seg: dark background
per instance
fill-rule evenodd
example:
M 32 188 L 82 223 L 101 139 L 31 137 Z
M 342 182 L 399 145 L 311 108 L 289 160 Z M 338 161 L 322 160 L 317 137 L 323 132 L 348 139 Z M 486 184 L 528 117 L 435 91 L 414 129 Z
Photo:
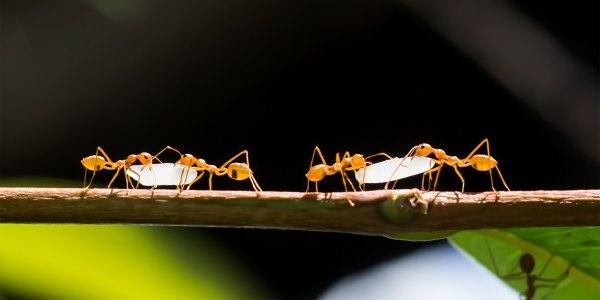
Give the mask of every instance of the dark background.
M 594 1 L 573 3 L 538 1 L 525 2 L 469 1 L 442 11 L 434 1 L 176 1 L 1 1 L 0 72 L 0 177 L 47 176 L 79 180 L 84 172 L 78 161 L 101 145 L 114 160 L 143 151 L 154 153 L 168 144 L 218 165 L 243 149 L 248 149 L 256 177 L 264 190 L 303 191 L 312 148 L 318 144 L 331 161 L 336 151 L 370 154 L 382 151 L 399 156 L 423 141 L 454 155 L 465 156 L 485 137 L 491 140 L 491 150 L 512 190 L 597 188 L 599 183 L 598 28 L 598 4 Z M 222 243 L 277 297 L 296 298 L 314 297 L 342 276 L 426 245 L 370 237 L 325 233 L 197 228 L 173 230 L 182 235 L 208 234 Z M 448 34 L 440 15 L 466 12 L 462 22 L 474 31 L 488 32 L 485 22 L 499 3 L 534 27 L 491 29 L 508 42 L 495 49 L 513 58 L 490 67 L 487 55 L 474 55 L 461 45 L 472 45 L 472 36 L 465 34 L 460 41 Z M 554 66 L 559 59 L 528 52 L 528 45 L 545 45 L 535 39 L 518 39 L 520 32 L 542 32 L 559 50 L 555 51 L 572 64 L 569 72 L 547 72 L 537 66 Z M 465 169 L 466 191 L 489 190 L 488 176 Z M 216 178 L 215 189 L 250 189 L 250 183 Z M 440 179 L 440 189 L 458 190 L 461 182 L 448 170 Z M 339 178 L 329 178 L 320 186 L 323 191 L 340 191 Z M 108 182 L 111 174 L 103 174 L 96 182 Z M 514 74 L 497 75 L 508 65 Z M 416 180 L 405 180 L 404 187 L 415 187 Z M 559 87 L 560 93 L 538 93 Z M 512 84 L 501 78 L 518 78 Z M 473 15 L 481 16 L 481 20 L 469 19 Z M 492 42 L 496 36 L 485 34 Z M 522 92 L 532 85 L 532 92 Z M 205 188 L 205 181 L 195 187 Z

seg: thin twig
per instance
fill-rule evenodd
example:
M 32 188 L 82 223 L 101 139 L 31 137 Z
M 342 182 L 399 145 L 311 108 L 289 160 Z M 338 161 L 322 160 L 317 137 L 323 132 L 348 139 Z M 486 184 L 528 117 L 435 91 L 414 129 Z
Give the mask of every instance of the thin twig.
M 292 229 L 342 232 L 377 235 L 388 235 L 397 233 L 492 228 L 548 226 L 600 226 L 600 190 L 540 191 L 520 191 L 493 193 L 422 192 L 417 198 L 418 190 L 385 190 L 351 193 L 318 193 L 280 192 L 204 191 L 192 190 L 179 193 L 173 190 L 126 190 L 59 188 L 0 188 L 0 222 L 14 223 L 145 224 Z M 428 204 L 427 214 L 423 212 L 424 204 Z M 350 206 L 348 200 L 352 200 L 356 205 Z

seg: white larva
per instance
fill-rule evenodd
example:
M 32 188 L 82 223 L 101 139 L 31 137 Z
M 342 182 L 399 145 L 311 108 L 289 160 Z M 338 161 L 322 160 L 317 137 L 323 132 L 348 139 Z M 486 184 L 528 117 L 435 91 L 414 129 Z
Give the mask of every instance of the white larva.
M 391 159 L 369 165 L 366 168 L 362 168 L 357 171 L 355 175 L 356 180 L 360 183 L 385 183 L 416 175 L 421 174 L 431 169 L 435 164 L 432 158 L 415 156 L 411 157 L 400 158 L 396 157 Z
M 179 164 L 167 163 L 152 164 L 151 169 L 142 165 L 133 165 L 127 170 L 127 174 L 133 179 L 137 181 L 144 186 L 163 186 L 168 185 L 189 184 L 197 177 L 197 171 L 193 170 Z M 135 173 L 133 171 L 137 172 L 139 176 Z

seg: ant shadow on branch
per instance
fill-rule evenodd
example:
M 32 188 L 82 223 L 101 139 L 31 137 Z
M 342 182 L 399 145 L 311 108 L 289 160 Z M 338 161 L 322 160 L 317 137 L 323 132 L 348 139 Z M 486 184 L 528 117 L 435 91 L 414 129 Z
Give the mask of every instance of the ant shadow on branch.
M 556 287 L 568 277 L 572 264 L 569 265 L 559 276 L 552 278 L 544 277 L 543 275 L 549 265 L 554 258 L 554 253 L 552 253 L 538 274 L 534 274 L 536 262 L 534 256 L 529 253 L 524 253 L 520 256 L 518 265 L 519 271 L 512 273 L 501 275 L 500 273 L 490 246 L 486 238 L 484 238 L 485 243 L 491 259 L 495 274 L 502 279 L 508 281 L 525 280 L 526 285 L 526 289 L 520 292 L 521 299 L 530 300 L 534 298 L 539 289 L 551 289 L 540 299 L 546 299 L 547 296 L 551 294 Z M 568 235 L 567 233 L 563 238 L 559 244 L 559 246 Z

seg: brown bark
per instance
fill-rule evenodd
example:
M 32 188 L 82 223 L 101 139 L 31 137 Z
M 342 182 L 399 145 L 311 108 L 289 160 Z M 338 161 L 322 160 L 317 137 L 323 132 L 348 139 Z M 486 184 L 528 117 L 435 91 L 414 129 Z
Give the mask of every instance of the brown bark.
M 72 188 L 0 188 L 0 222 L 16 223 L 143 224 L 267 228 L 329 231 L 381 235 L 409 232 L 438 231 L 489 228 L 550 226 L 600 226 L 600 190 L 540 191 L 520 191 L 492 193 L 421 192 L 422 203 L 428 203 L 427 215 L 423 213 L 422 206 L 412 207 L 416 200 L 416 190 L 385 190 L 351 193 L 318 193 L 280 192 L 204 191 L 144 190 L 92 189 L 88 191 Z M 348 198 L 355 203 L 353 207 L 349 205 Z

